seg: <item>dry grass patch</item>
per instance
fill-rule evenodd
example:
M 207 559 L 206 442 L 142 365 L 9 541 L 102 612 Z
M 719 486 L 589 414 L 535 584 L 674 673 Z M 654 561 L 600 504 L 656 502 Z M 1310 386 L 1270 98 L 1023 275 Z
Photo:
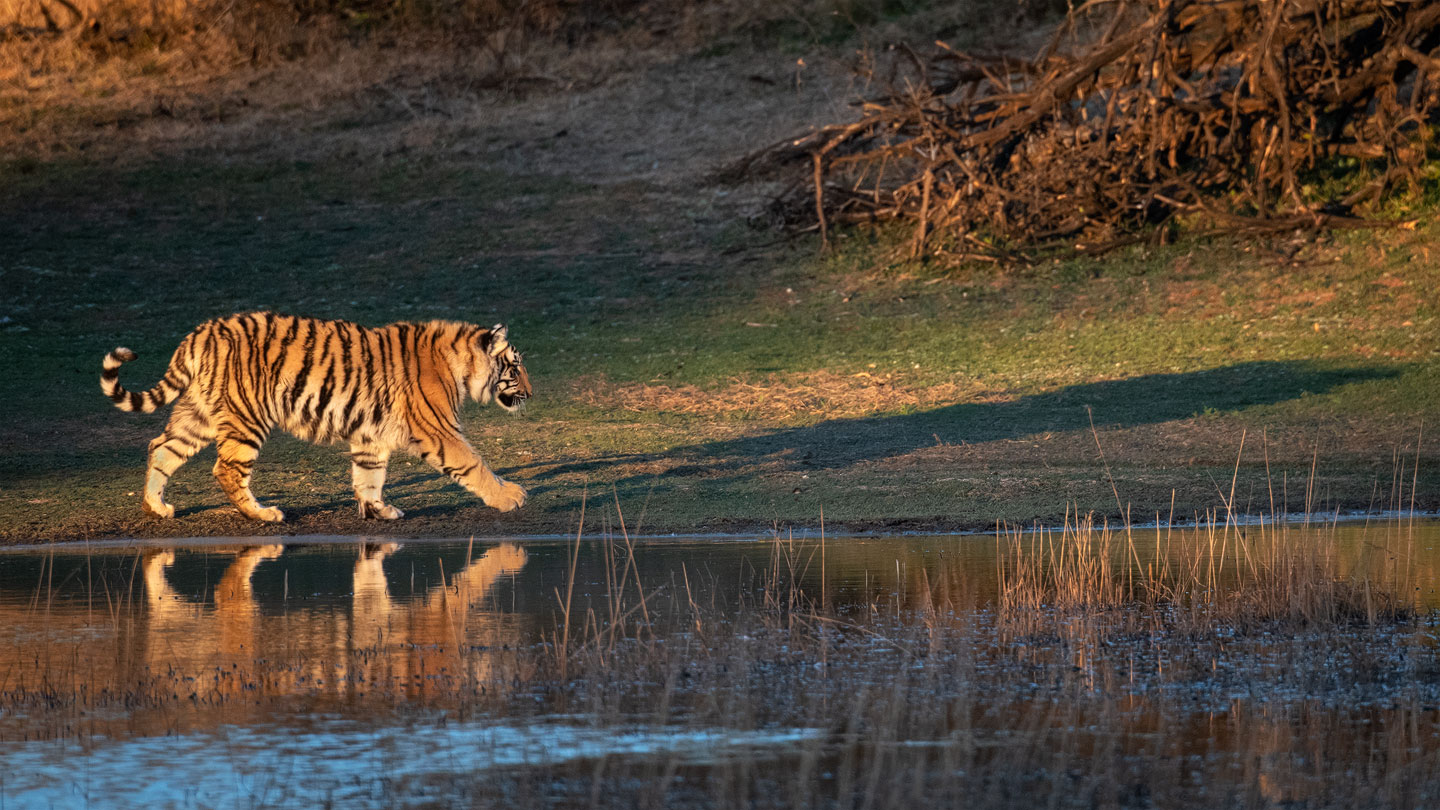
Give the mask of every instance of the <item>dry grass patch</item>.
M 456 0 L 452 2 L 293 2 L 227 3 L 214 0 L 0 0 L 0 150 L 42 159 L 79 153 L 111 155 L 158 146 L 252 148 L 292 139 L 298 130 L 477 119 L 480 94 L 524 95 L 590 87 L 692 49 L 712 35 L 752 16 L 758 4 L 745 0 L 707 4 L 700 8 L 667 4 L 635 10 L 633 0 L 511 2 L 507 0 Z M 423 134 L 393 137 L 384 152 L 433 146 Z M 711 6 L 722 7 L 735 17 L 719 16 Z
M 33 160 L 76 155 L 153 157 L 156 150 L 279 148 L 294 153 L 298 133 L 304 158 L 350 152 L 358 140 L 364 157 L 408 152 L 441 153 L 485 141 L 474 134 L 506 118 L 512 144 L 529 140 L 531 117 L 524 108 L 497 117 L 497 105 L 513 106 L 517 99 L 537 101 L 544 139 L 568 128 L 571 142 L 599 136 L 587 131 L 624 125 L 597 121 L 591 109 L 583 126 L 561 120 L 566 107 L 544 103 L 640 76 L 651 91 L 642 102 L 685 113 L 675 131 L 666 124 L 654 139 L 691 141 L 709 129 L 741 130 L 736 121 L 771 121 L 774 104 L 753 112 L 729 103 L 747 89 L 766 88 L 793 98 L 834 80 L 812 65 L 801 89 L 790 54 L 757 55 L 747 44 L 777 24 L 830 16 L 833 0 L 810 0 L 781 7 L 753 0 L 710 0 L 702 3 L 560 0 L 438 0 L 398 3 L 375 0 L 275 0 L 241 4 L 212 0 L 0 0 L 0 152 Z M 790 114 L 763 126 L 748 125 L 750 138 L 722 152 L 701 147 L 706 166 L 773 138 L 810 120 Z M 688 56 L 709 48 L 723 61 L 732 49 L 744 54 L 721 78 L 672 69 Z M 646 118 L 654 110 L 617 108 L 610 113 L 616 120 Z M 353 136 L 387 124 L 378 144 Z M 634 125 L 610 147 L 633 148 Z M 661 151 L 644 161 L 671 164 L 678 157 Z M 680 98 L 691 90 L 703 104 Z
M 771 374 L 756 382 L 734 379 L 717 389 L 703 389 L 696 386 L 647 383 L 620 384 L 596 377 L 579 382 L 576 397 L 589 406 L 620 409 L 635 412 L 665 412 L 691 415 L 785 419 L 808 416 L 829 418 L 861 416 L 911 408 L 931 408 L 963 402 L 976 403 L 1008 401 L 1013 396 L 989 391 L 971 379 L 928 385 L 908 384 L 898 374 L 865 372 L 846 374 L 822 370 L 792 375 Z

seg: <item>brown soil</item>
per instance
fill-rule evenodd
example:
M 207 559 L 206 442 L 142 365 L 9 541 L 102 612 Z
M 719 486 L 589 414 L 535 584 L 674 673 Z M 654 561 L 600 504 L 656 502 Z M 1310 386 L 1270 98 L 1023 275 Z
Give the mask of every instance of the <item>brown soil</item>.
M 1022 435 L 1003 429 L 973 443 L 935 434 L 934 446 L 885 446 L 885 430 L 899 431 L 906 416 L 874 418 L 878 444 L 863 452 L 846 443 L 874 415 L 972 405 L 1017 406 L 1017 396 L 962 379 L 920 386 L 884 368 L 850 375 L 825 370 L 765 375 L 709 386 L 615 383 L 596 375 L 574 382 L 572 398 L 595 409 L 654 415 L 646 435 L 665 447 L 608 454 L 598 447 L 624 447 L 634 422 L 565 423 L 536 419 L 519 428 L 486 425 L 473 439 L 523 447 L 495 464 L 532 490 L 528 507 L 504 516 L 453 492 L 425 466 L 393 465 L 388 491 L 408 515 L 397 523 L 361 521 L 350 500 L 346 460 L 331 450 L 303 455 L 300 468 L 269 467 L 257 474 L 257 495 L 287 510 L 288 522 L 277 527 L 244 520 L 227 504 L 202 464 L 187 468 L 172 486 L 178 517 L 166 522 L 142 515 L 138 495 L 57 467 L 0 490 L 0 542 L 21 543 L 58 539 L 295 534 L 422 536 L 562 534 L 576 531 L 583 498 L 588 532 L 619 524 L 618 506 L 631 530 L 676 532 L 767 531 L 794 524 L 818 527 L 822 508 L 829 531 L 990 529 L 1006 514 L 1058 518 L 1069 509 L 1120 513 L 1104 463 L 1126 481 L 1121 497 L 1147 503 L 1177 502 L 1177 517 L 1224 500 L 1241 433 L 1251 427 L 1242 417 L 1176 419 L 1135 428 L 1100 428 L 1097 437 L 1084 428 Z M 731 188 L 701 182 L 721 164 L 789 134 L 842 118 L 859 88 L 843 53 L 805 59 L 743 46 L 714 57 L 652 39 L 577 50 L 536 45 L 502 83 L 466 52 L 347 47 L 277 66 L 186 78 L 180 70 L 146 78 L 118 64 L 69 85 L 52 77 L 13 78 L 0 91 L 0 148 L 37 162 L 144 163 L 169 154 L 369 161 L 401 155 L 493 165 L 514 172 L 562 175 L 612 188 L 638 229 L 659 232 L 667 260 L 713 262 L 710 246 L 695 234 L 761 214 L 773 188 Z M 1412 452 L 1412 422 L 1400 416 L 1351 424 L 1276 424 L 1268 437 L 1275 476 L 1266 478 L 1253 433 L 1235 486 L 1242 504 L 1262 504 L 1281 488 L 1281 509 L 1312 505 L 1385 506 L 1409 493 L 1402 465 L 1388 462 Z M 84 452 L 133 448 L 133 489 L 141 485 L 143 448 L 155 429 L 74 419 L 44 427 L 0 426 L 0 451 L 14 452 L 42 441 Z M 1180 267 L 1166 294 L 1175 314 L 1223 315 L 1225 288 L 1203 277 L 1187 281 Z M 1413 310 L 1414 291 L 1400 278 L 1366 291 L 1386 316 Z M 1320 446 L 1342 498 L 1304 491 L 1313 450 Z M 556 251 L 595 249 L 605 235 L 584 230 L 585 245 L 565 242 L 577 229 L 553 222 L 563 239 Z M 701 438 L 663 420 L 676 415 L 714 419 Z M 743 518 L 715 518 L 704 501 L 718 491 Z M 1275 299 L 1273 307 L 1302 310 L 1324 304 L 1312 298 Z M 619 483 L 611 492 L 589 490 L 592 476 Z M 670 497 L 665 509 L 646 507 L 652 489 Z M 1081 305 L 1056 315 L 1085 319 Z M 583 448 L 572 451 L 562 440 L 572 433 Z

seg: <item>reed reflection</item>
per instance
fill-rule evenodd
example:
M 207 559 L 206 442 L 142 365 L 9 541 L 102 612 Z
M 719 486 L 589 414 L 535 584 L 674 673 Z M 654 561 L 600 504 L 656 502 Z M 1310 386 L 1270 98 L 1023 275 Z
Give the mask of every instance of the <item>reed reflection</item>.
M 622 791 L 667 771 L 688 776 L 699 793 L 745 769 L 787 802 L 865 803 L 867 796 L 966 797 L 973 806 L 1011 806 L 1015 795 L 1073 798 L 1082 772 L 1087 806 L 1435 807 L 1437 730 L 1436 634 L 1434 604 L 1437 528 L 1265 529 L 1222 524 L 1189 532 L 1011 532 L 988 538 L 903 538 L 725 543 L 530 542 L 526 547 L 394 542 L 0 555 L 0 757 L 19 778 L 103 785 L 167 777 L 200 784 L 215 762 L 194 755 L 218 742 L 224 758 L 250 762 L 243 776 L 303 773 L 284 806 L 319 806 L 343 783 L 313 779 L 331 762 L 349 762 L 340 779 L 386 807 L 430 801 L 435 785 L 460 787 L 456 804 L 484 804 L 475 797 L 556 795 L 565 804 L 594 804 L 595 786 L 622 806 L 644 804 Z M 779 753 L 730 753 L 700 762 L 654 741 L 636 747 L 636 727 L 661 736 L 802 729 Z M 517 769 L 476 766 L 481 748 L 535 757 Z M 556 730 L 580 730 L 584 761 L 554 743 Z M 30 746 L 33 740 L 82 740 L 85 745 Z M 423 763 L 426 769 L 396 772 L 394 762 Z

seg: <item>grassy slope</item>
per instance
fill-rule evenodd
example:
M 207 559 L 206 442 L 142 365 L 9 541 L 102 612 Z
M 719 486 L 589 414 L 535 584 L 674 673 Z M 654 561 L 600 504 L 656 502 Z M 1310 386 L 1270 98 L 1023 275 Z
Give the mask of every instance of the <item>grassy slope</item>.
M 572 531 L 586 491 L 595 520 L 612 519 L 614 495 L 646 531 L 697 531 L 830 522 L 857 528 L 985 528 L 998 521 L 1058 520 L 1068 509 L 1188 515 L 1224 502 L 1244 436 L 1235 488 L 1237 508 L 1380 507 L 1409 500 L 1420 429 L 1440 431 L 1436 304 L 1440 231 L 1427 220 L 1416 230 L 1251 244 L 1211 241 L 1032 269 L 1010 276 L 889 263 L 885 240 L 854 233 L 823 258 L 812 243 L 746 227 L 726 191 L 631 177 L 597 181 L 587 165 L 499 159 L 439 148 L 371 158 L 281 159 L 263 150 L 183 153 L 110 165 L 106 160 L 13 161 L 0 168 L 0 351 L 7 416 L 0 424 L 0 538 L 10 542 L 102 536 L 300 532 L 442 534 Z M 191 462 L 171 485 L 178 520 L 158 522 L 138 510 L 145 445 L 164 417 L 119 414 L 97 392 L 99 357 L 122 343 L 143 354 L 121 377 L 133 389 L 154 383 L 177 340 L 200 319 L 255 307 L 378 323 L 435 318 L 509 322 L 540 394 L 523 417 L 467 410 L 466 430 L 499 471 L 531 488 L 532 501 L 517 514 L 498 516 L 414 460 L 392 464 L 390 496 L 410 517 L 398 524 L 363 523 L 353 516 L 345 456 L 281 438 L 266 446 L 256 473 L 256 494 L 289 510 L 288 524 L 269 528 L 238 520 L 209 475 L 213 449 Z M 1432 439 L 1419 448 L 1418 506 L 1439 505 Z
M 1220 503 L 1244 431 L 1249 431 L 1238 489 L 1240 505 L 1269 503 L 1260 433 L 1265 433 L 1274 485 L 1298 508 L 1315 453 L 1321 504 L 1380 506 L 1392 497 L 1394 452 L 1411 461 L 1421 421 L 1436 425 L 1436 380 L 1434 231 L 1346 236 L 1335 245 L 1306 245 L 1283 267 L 1263 248 L 1209 243 L 1030 271 L 1017 280 L 963 274 L 939 280 L 875 266 L 883 251 L 859 235 L 833 257 L 817 258 L 810 242 L 765 246 L 775 235 L 704 218 L 700 203 L 673 215 L 700 223 L 689 235 L 647 226 L 631 214 L 651 190 L 637 184 L 603 188 L 554 177 L 517 177 L 458 161 L 408 160 L 361 166 L 300 164 L 221 165 L 196 160 L 120 171 L 73 165 L 11 178 L 4 210 L 6 321 L 0 339 L 8 370 L 0 389 L 11 410 L 0 436 L 0 531 L 9 539 L 245 532 L 208 476 L 210 450 L 184 469 L 171 488 L 182 517 L 166 524 L 139 515 L 143 448 L 162 418 L 118 414 L 97 393 L 98 358 L 119 343 L 143 352 L 124 376 L 134 388 L 154 382 L 177 339 L 198 320 L 226 311 L 266 307 L 374 322 L 438 317 L 510 322 L 541 392 L 523 418 L 470 410 L 466 429 L 502 472 L 532 488 L 533 502 L 518 515 L 496 516 L 412 461 L 396 462 L 390 493 L 413 519 L 382 529 L 404 533 L 564 531 L 572 527 L 585 486 L 609 499 L 611 487 L 654 531 L 817 523 L 819 515 L 858 526 L 983 527 L 997 520 L 1057 519 L 1073 501 L 1081 510 L 1117 511 L 1086 413 L 1089 405 L 1121 498 L 1143 514 L 1169 510 L 1172 488 L 1180 514 Z M 291 509 L 290 531 L 372 532 L 383 527 L 350 518 L 346 461 L 338 451 L 280 439 L 265 448 L 256 492 Z M 766 406 L 822 370 L 835 408 Z M 668 385 L 670 410 L 606 408 L 605 395 L 641 392 Z M 755 385 L 755 406 L 706 407 L 738 382 Z M 954 402 L 907 403 L 905 396 L 950 383 Z M 1421 463 L 1420 503 L 1434 506 L 1432 464 Z M 878 376 L 899 393 L 869 395 Z

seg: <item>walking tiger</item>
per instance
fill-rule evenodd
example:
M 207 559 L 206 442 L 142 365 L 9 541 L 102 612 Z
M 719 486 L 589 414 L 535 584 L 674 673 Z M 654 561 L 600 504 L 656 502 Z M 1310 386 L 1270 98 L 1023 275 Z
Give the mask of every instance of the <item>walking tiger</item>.
M 460 432 L 459 409 L 467 397 L 515 412 L 533 391 L 520 353 L 509 343 L 505 325 L 488 328 L 457 322 L 396 323 L 372 329 L 348 322 L 253 312 L 218 318 L 201 324 L 180 342 L 161 381 L 147 392 L 129 392 L 118 383 L 119 367 L 138 356 L 127 348 L 116 348 L 104 358 L 101 389 L 120 410 L 152 412 L 164 404 L 177 403 L 162 434 L 150 442 L 143 508 L 166 519 L 175 513 L 163 496 L 167 482 L 179 467 L 213 440 L 218 446 L 213 474 L 233 504 L 248 518 L 274 522 L 283 520 L 283 511 L 258 503 L 250 489 L 251 470 L 262 444 L 276 428 L 316 443 L 349 443 L 354 491 L 362 518 L 398 519 L 404 513 L 382 500 L 387 464 L 392 451 L 404 450 L 418 456 L 496 509 L 509 512 L 525 503 L 526 491 L 491 472 Z

